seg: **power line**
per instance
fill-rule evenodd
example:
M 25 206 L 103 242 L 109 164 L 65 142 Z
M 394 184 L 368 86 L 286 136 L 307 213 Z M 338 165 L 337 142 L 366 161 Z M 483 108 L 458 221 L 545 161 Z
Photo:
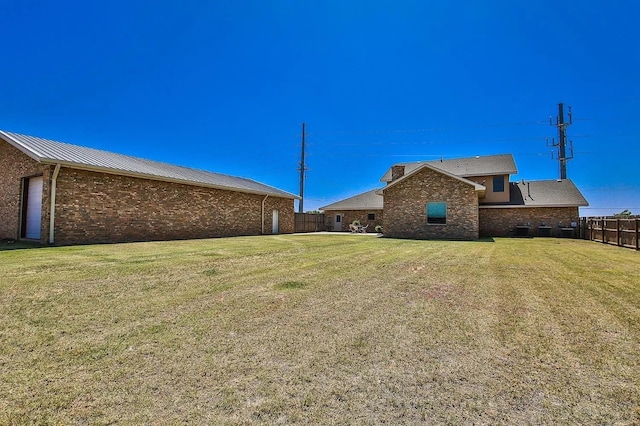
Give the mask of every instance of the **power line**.
M 548 136 L 538 136 L 536 137 L 506 137 L 482 139 L 472 138 L 474 139 L 465 138 L 463 139 L 457 138 L 434 140 L 403 141 L 385 140 L 379 140 L 359 142 L 347 141 L 337 141 L 325 142 L 325 140 L 316 138 L 311 141 L 307 140 L 307 147 L 357 147 L 394 146 L 440 145 L 445 144 L 484 144 L 502 142 L 519 142 L 542 141 L 548 141 Z M 590 138 L 594 135 L 585 134 L 572 136 L 575 138 Z M 622 138 L 625 135 L 615 135 Z M 597 135 L 606 137 L 610 135 Z M 308 137 L 312 134 L 307 133 Z
M 450 144 L 452 143 L 461 144 L 483 144 L 499 142 L 517 142 L 540 141 L 548 141 L 550 137 L 544 136 L 536 137 L 513 137 L 501 138 L 479 139 L 466 139 L 453 138 L 449 140 L 444 139 L 440 140 L 412 141 L 379 141 L 357 142 L 347 141 L 343 142 L 339 141 L 333 141 L 329 143 L 325 143 L 322 139 L 318 139 L 314 142 L 307 141 L 307 147 L 342 147 L 373 146 L 398 146 Z M 637 138 L 639 135 L 625 134 L 580 134 L 578 135 L 572 135 L 571 139 L 602 138 Z
M 476 139 L 437 140 L 419 141 L 384 141 L 362 142 L 334 142 L 330 143 L 314 142 L 308 143 L 308 146 L 333 147 L 376 146 L 429 145 L 446 144 L 457 143 L 455 144 L 470 143 L 484 144 L 497 142 L 532 141 L 543 141 L 549 139 L 546 137 L 523 137 L 519 138 L 496 138 L 480 140 Z M 588 137 L 586 134 L 580 137 Z
M 631 120 L 631 118 L 619 117 L 603 117 L 601 118 L 574 118 L 575 121 L 627 121 Z
M 355 135 L 378 134 L 409 133 L 420 133 L 436 131 L 449 130 L 466 129 L 483 128 L 502 127 L 519 126 L 539 124 L 544 124 L 548 122 L 545 120 L 535 120 L 537 121 L 507 123 L 485 124 L 480 125 L 458 126 L 434 127 L 430 128 L 410 129 L 397 129 L 377 130 L 355 131 L 314 132 L 307 134 L 310 136 L 323 135 L 321 136 L 332 135 Z

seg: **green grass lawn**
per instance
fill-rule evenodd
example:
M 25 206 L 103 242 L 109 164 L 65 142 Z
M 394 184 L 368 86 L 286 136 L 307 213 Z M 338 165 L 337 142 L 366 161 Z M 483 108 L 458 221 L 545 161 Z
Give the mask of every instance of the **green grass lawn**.
M 410 241 L 351 235 L 291 235 L 0 251 L 0 424 L 165 424 L 328 423 L 332 424 L 511 423 L 639 424 L 640 420 L 640 252 L 585 241 L 549 239 L 501 239 L 478 242 Z

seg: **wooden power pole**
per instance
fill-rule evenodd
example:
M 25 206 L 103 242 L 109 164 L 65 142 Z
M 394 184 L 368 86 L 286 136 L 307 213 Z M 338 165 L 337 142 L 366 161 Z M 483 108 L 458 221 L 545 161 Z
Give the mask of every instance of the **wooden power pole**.
M 300 185 L 299 194 L 300 198 L 298 208 L 298 213 L 304 213 L 304 194 L 305 172 L 307 169 L 305 163 L 305 146 L 306 128 L 306 124 L 302 122 L 301 151 L 301 158 L 299 172 L 300 170 Z

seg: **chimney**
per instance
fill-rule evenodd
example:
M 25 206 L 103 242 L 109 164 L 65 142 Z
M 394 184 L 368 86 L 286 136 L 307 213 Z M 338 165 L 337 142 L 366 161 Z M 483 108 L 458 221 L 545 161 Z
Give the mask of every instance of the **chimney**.
M 404 175 L 405 170 L 405 166 L 401 165 L 393 165 L 391 169 L 392 173 L 392 177 L 391 181 L 394 181 L 400 178 Z

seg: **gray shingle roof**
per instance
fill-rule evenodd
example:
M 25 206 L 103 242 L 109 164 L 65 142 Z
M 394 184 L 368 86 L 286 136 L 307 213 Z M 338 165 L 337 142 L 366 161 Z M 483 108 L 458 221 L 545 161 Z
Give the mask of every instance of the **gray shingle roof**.
M 512 207 L 516 206 L 529 207 L 567 207 L 588 206 L 589 204 L 579 190 L 571 180 L 567 179 L 563 180 L 550 180 L 510 182 L 510 197 L 511 201 L 508 203 L 493 203 L 489 205 L 480 205 L 480 207 Z
M 371 190 L 337 202 L 328 205 L 320 208 L 320 210 L 383 210 L 383 196 L 376 193 L 377 190 Z
M 387 186 L 381 189 L 383 191 L 408 179 L 414 174 L 418 173 L 421 169 L 429 169 L 433 170 L 438 173 L 449 176 L 451 178 L 465 183 L 473 186 L 476 191 L 486 191 L 486 187 L 483 185 L 460 176 L 454 174 L 437 167 L 428 163 L 420 163 L 418 167 L 414 168 L 409 172 L 398 178 L 388 183 Z
M 410 173 L 421 166 L 427 164 L 457 176 L 463 177 L 517 174 L 517 169 L 512 154 L 499 154 L 501 155 L 480 156 L 464 158 L 441 160 L 401 163 L 395 164 L 405 166 L 405 175 Z M 381 182 L 391 182 L 391 167 L 380 179 Z
M 35 160 L 45 164 L 60 164 L 67 167 L 111 173 L 187 184 L 288 198 L 299 198 L 298 196 L 250 179 L 179 166 L 76 145 L 4 131 L 0 131 L 0 137 Z

